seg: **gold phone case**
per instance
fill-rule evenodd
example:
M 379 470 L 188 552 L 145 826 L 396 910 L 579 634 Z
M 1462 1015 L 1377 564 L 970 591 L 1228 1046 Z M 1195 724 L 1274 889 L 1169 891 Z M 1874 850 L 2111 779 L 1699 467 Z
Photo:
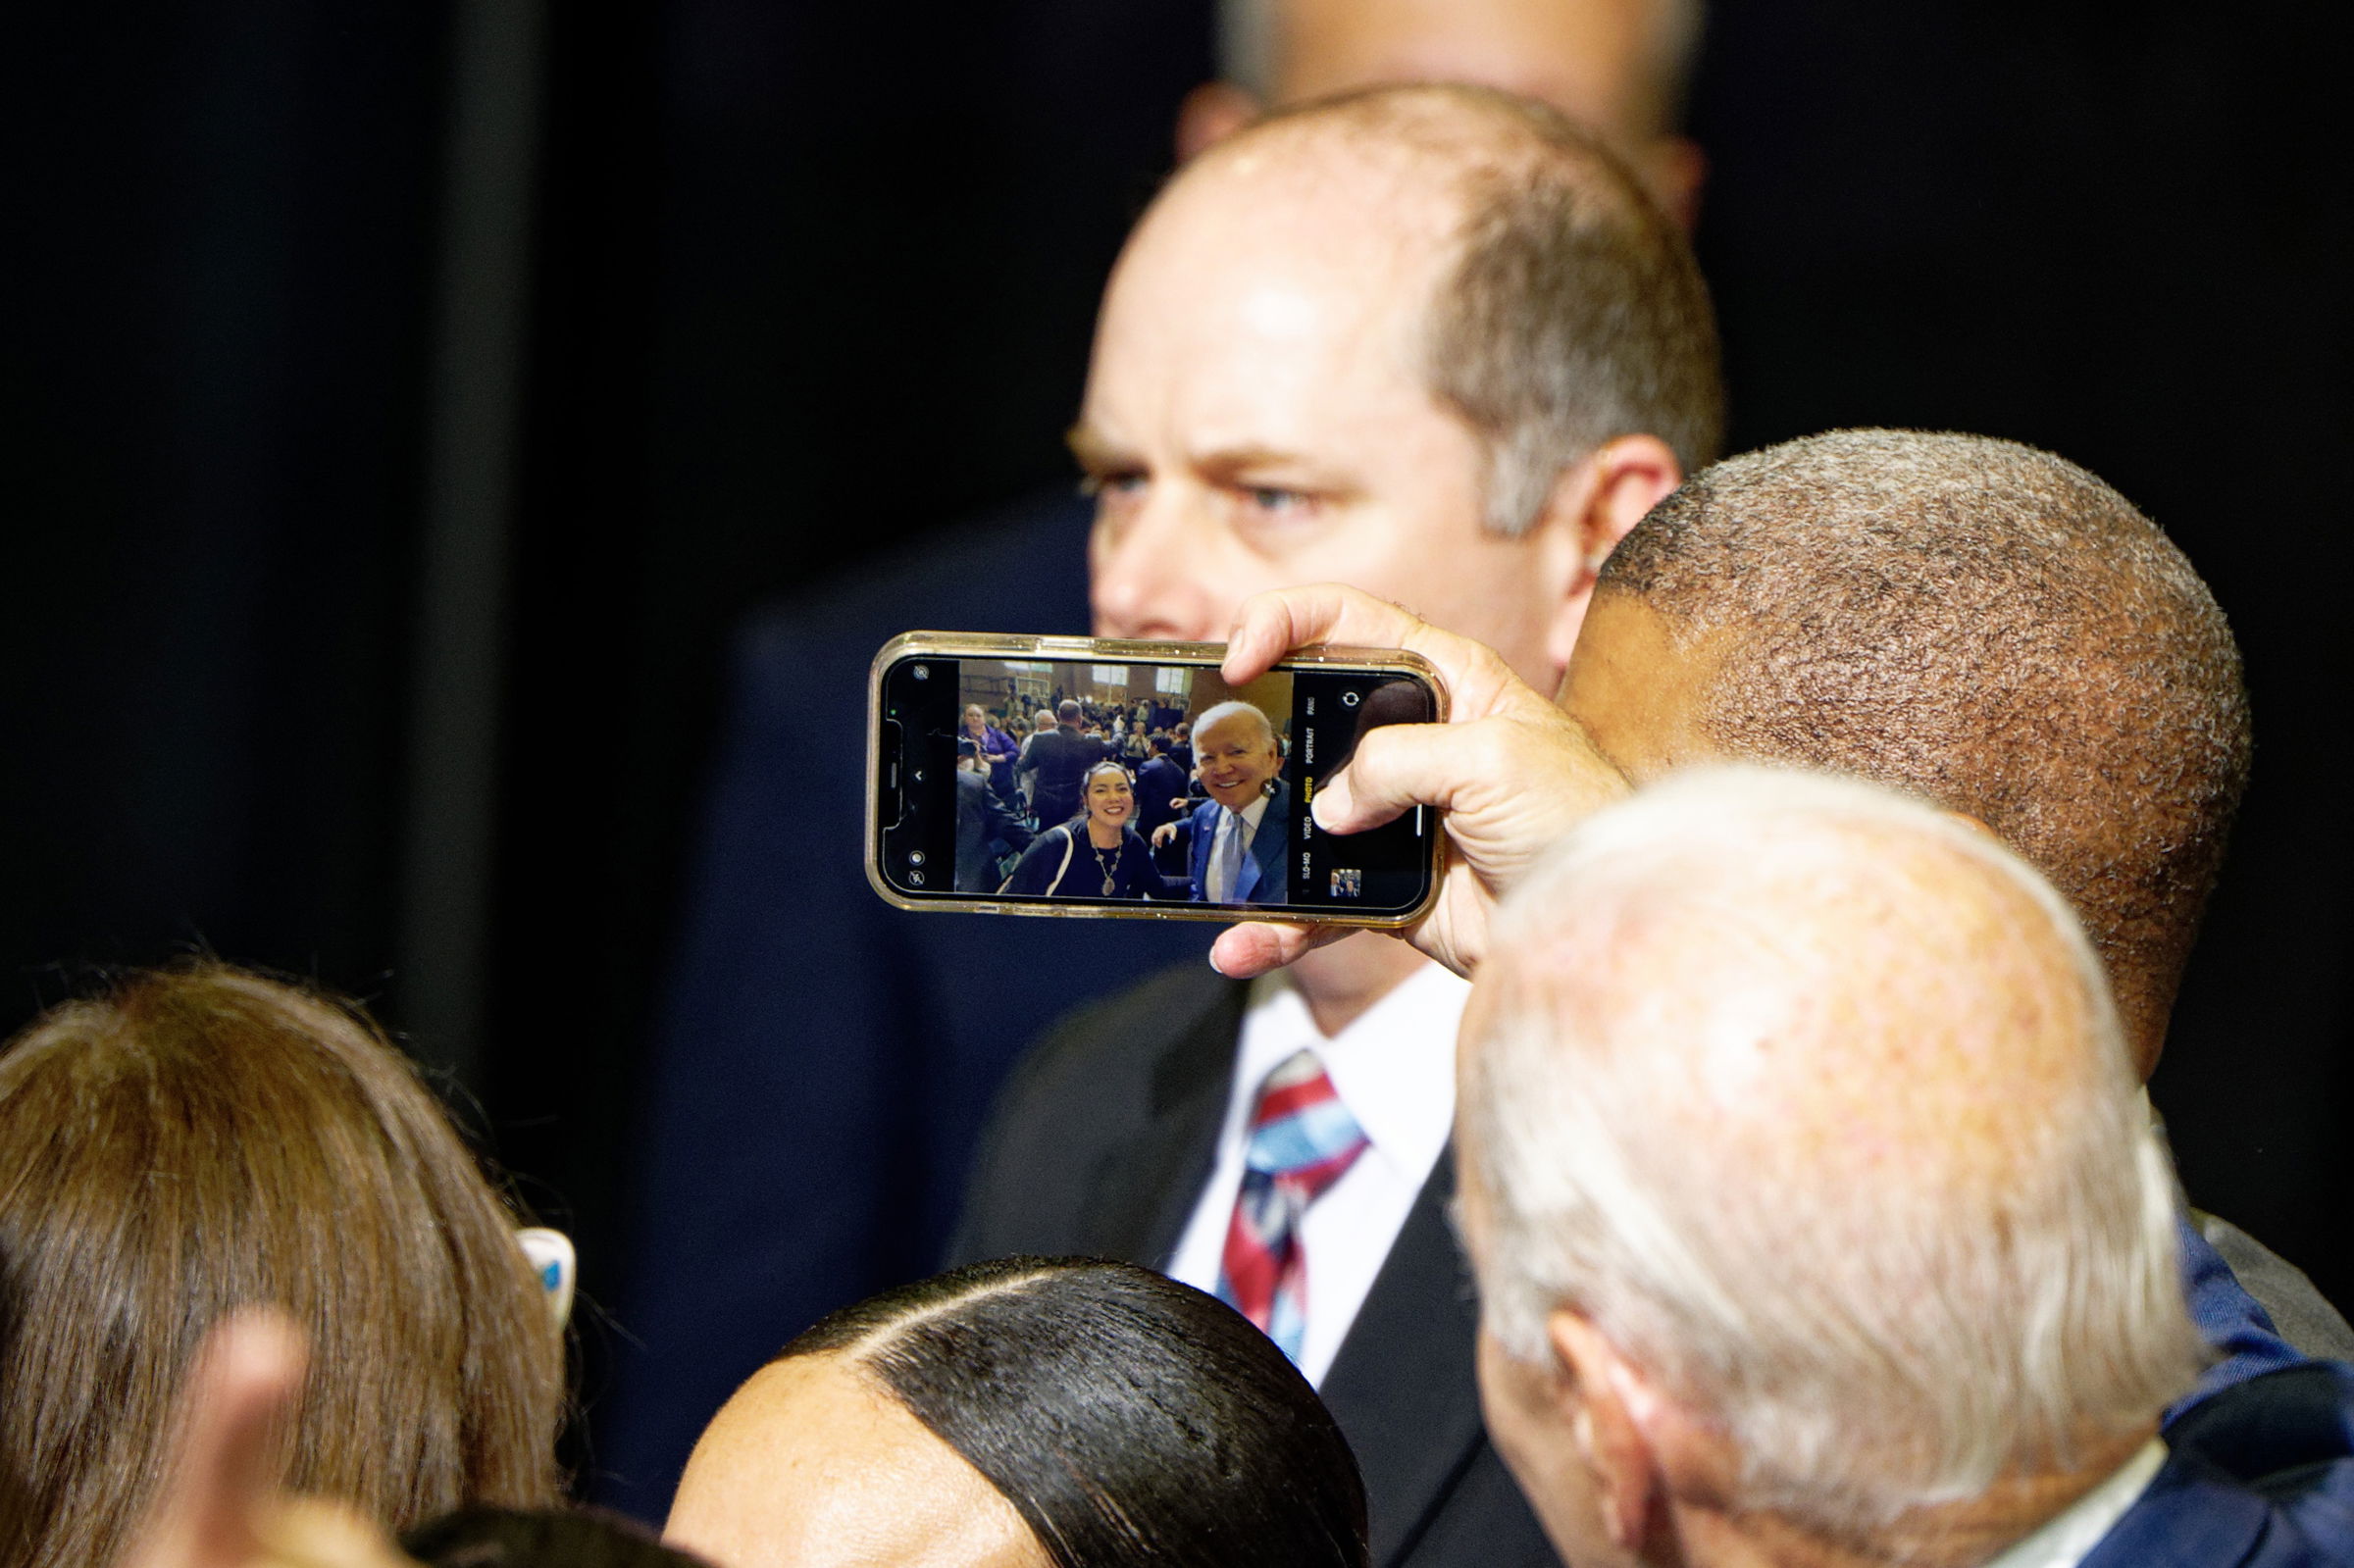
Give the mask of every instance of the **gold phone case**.
M 869 884 L 884 900 L 901 909 L 1068 918 L 1208 921 L 1224 924 L 1257 921 L 1397 929 L 1419 921 L 1437 899 L 1444 835 L 1431 831 L 1428 873 L 1422 898 L 1409 909 L 1371 914 L 1352 913 L 1344 907 L 1259 907 L 1142 900 L 1134 906 L 1009 899 L 991 894 L 910 897 L 890 884 L 879 862 L 882 844 L 879 816 L 883 725 L 881 686 L 884 672 L 899 660 L 913 656 L 1204 666 L 1215 669 L 1223 661 L 1224 643 L 932 632 L 902 632 L 882 647 L 870 666 L 864 835 L 860 850 Z M 1277 662 L 1274 671 L 1360 671 L 1409 674 L 1423 679 L 1433 692 L 1435 722 L 1447 722 L 1448 692 L 1434 665 L 1407 650 L 1318 646 L 1299 650 Z

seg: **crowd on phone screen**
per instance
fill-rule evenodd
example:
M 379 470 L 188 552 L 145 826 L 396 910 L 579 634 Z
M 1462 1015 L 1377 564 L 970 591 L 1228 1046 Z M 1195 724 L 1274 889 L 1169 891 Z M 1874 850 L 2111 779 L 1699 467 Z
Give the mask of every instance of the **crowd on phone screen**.
M 956 891 L 973 894 L 1000 891 L 1024 896 L 1278 902 L 1272 878 L 1256 898 L 1247 871 L 1239 893 L 1233 869 L 1213 863 L 1225 818 L 1216 809 L 1223 791 L 1204 786 L 1195 753 L 1196 715 L 1191 708 L 1142 699 L 1129 704 L 1066 697 L 1058 686 L 1030 713 L 967 703 L 958 739 L 958 801 Z M 1270 748 L 1248 782 L 1248 790 L 1275 796 L 1289 746 L 1285 723 L 1261 715 L 1257 725 Z M 1261 859 L 1280 859 L 1280 832 L 1258 846 Z

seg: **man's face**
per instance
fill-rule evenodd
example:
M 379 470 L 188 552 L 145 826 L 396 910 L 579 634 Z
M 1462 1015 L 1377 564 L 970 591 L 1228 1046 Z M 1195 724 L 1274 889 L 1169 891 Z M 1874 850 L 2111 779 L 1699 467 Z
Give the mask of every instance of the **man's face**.
M 1281 761 L 1278 745 L 1242 715 L 1220 721 L 1200 733 L 1196 762 L 1204 788 L 1218 804 L 1239 812 L 1263 795 L 1265 783 L 1280 771 Z
M 1598 748 L 1638 786 L 1679 766 L 1726 760 L 1726 754 L 1706 733 L 1702 720 L 1723 661 L 1723 637 L 1678 635 L 1676 626 L 1628 593 L 1606 590 L 1594 594 L 1561 684 L 1559 704 L 1581 724 Z
M 1483 449 L 1466 424 L 1435 402 L 1421 381 L 1421 317 L 1446 259 L 1431 235 L 1449 233 L 1457 220 L 1454 198 L 1429 190 L 1430 178 L 1373 172 L 1330 153 L 1291 141 L 1212 158 L 1173 187 L 1138 228 L 1106 293 L 1075 449 L 1100 498 L 1090 554 L 1096 632 L 1106 636 L 1222 639 L 1242 599 L 1264 589 L 1336 580 L 1402 602 L 1438 624 L 1487 641 L 1547 690 L 1557 679 L 1545 638 L 1556 605 L 1537 567 L 1542 530 L 1518 541 L 1495 536 L 1481 526 Z

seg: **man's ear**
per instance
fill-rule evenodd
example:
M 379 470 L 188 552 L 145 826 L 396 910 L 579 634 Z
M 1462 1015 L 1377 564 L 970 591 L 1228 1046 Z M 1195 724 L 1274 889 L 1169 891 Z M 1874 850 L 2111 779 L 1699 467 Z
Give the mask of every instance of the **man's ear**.
M 1630 434 L 1609 440 L 1582 461 L 1561 471 L 1536 527 L 1540 533 L 1540 568 L 1557 594 L 1557 607 L 1547 634 L 1547 651 L 1557 676 L 1566 668 L 1604 561 L 1643 517 L 1683 481 L 1684 475 L 1673 451 L 1656 435 Z
M 1262 111 L 1262 106 L 1250 91 L 1224 80 L 1212 80 L 1193 88 L 1180 103 L 1173 139 L 1179 165 L 1187 164 L 1206 148 L 1254 121 Z
M 1585 1317 L 1565 1308 L 1555 1310 L 1546 1322 L 1551 1348 L 1564 1374 L 1566 1386 L 1576 1390 L 1579 1406 L 1572 1432 L 1595 1488 L 1595 1500 L 1612 1543 L 1631 1555 L 1642 1553 L 1657 1506 L 1664 1500 L 1659 1458 L 1652 1449 L 1651 1431 L 1662 1403 L 1642 1377 Z

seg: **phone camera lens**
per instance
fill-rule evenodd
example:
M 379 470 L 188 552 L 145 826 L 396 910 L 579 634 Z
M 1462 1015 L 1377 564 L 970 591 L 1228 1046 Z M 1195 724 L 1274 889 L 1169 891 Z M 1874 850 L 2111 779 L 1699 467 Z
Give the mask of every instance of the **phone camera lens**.
M 928 680 L 929 674 L 928 666 L 921 664 L 913 666 L 911 672 L 912 678 L 919 681 Z
M 919 850 L 909 851 L 907 858 L 910 866 L 920 866 L 924 864 L 926 857 L 923 851 Z
M 925 875 L 919 870 L 910 870 L 907 874 L 907 880 L 910 885 L 920 886 L 925 884 Z

